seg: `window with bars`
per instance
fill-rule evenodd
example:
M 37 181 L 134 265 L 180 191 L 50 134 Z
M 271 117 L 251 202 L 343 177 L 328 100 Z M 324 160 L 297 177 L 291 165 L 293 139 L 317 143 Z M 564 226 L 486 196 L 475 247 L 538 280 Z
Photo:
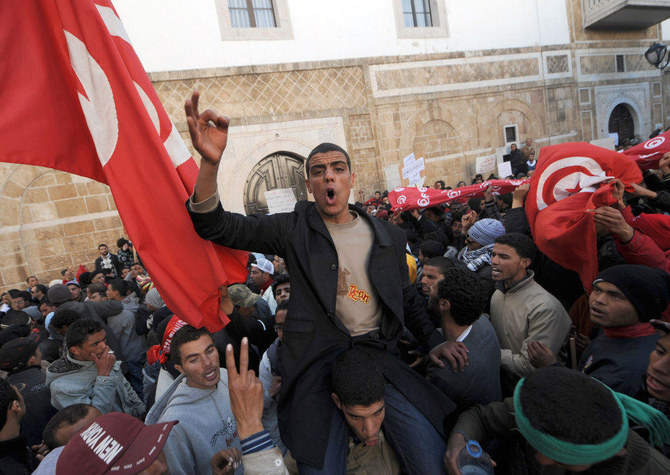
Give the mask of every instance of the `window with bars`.
M 616 72 L 625 72 L 625 64 L 624 55 L 615 55 L 616 65 Z
M 228 0 L 228 7 L 230 15 L 231 26 L 234 28 L 277 28 L 274 8 L 272 0 Z
M 403 18 L 405 27 L 432 27 L 433 25 L 430 0 L 402 0 Z

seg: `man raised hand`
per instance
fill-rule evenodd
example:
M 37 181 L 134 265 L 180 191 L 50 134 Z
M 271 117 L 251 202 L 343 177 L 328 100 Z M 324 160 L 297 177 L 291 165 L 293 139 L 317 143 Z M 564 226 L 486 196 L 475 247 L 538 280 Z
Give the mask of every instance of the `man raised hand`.
M 187 122 L 193 146 L 202 156 L 199 173 L 194 191 L 194 200 L 199 201 L 210 196 L 216 192 L 216 178 L 221 157 L 227 142 L 229 119 L 218 115 L 213 111 L 209 109 L 200 114 L 198 110 L 199 93 L 196 89 L 190 99 L 186 99 L 185 108 Z
M 197 114 L 197 96 L 185 104 L 192 141 L 203 158 L 193 197 L 186 203 L 196 231 L 202 238 L 227 247 L 282 256 L 291 272 L 291 296 L 280 350 L 282 378 L 278 404 L 278 420 L 283 440 L 303 473 L 338 473 L 346 471 L 346 454 L 338 449 L 337 442 L 346 439 L 346 425 L 332 400 L 328 382 L 332 363 L 354 345 L 360 345 L 377 360 L 385 378 L 390 382 L 384 396 L 389 404 L 385 420 L 391 432 L 400 434 L 393 448 L 408 463 L 406 469 L 422 473 L 443 472 L 441 457 L 445 450 L 444 422 L 456 405 L 392 353 L 405 326 L 425 348 L 441 354 L 448 350 L 440 345 L 444 340 L 430 320 L 409 278 L 405 254 L 406 236 L 399 228 L 371 217 L 349 202 L 355 179 L 348 152 L 336 144 L 322 143 L 314 148 L 305 161 L 306 188 L 313 194 L 314 202 L 298 201 L 293 212 L 250 216 L 225 211 L 218 199 L 216 179 L 221 154 L 226 146 L 228 121 L 210 111 Z

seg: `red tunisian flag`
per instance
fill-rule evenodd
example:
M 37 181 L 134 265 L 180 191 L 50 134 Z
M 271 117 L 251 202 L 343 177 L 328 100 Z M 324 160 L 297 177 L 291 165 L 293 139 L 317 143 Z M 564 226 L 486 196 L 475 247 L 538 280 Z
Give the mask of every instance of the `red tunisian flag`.
M 640 169 L 645 170 L 658 168 L 659 161 L 665 153 L 670 152 L 670 131 L 658 135 L 640 144 L 626 150 L 621 153 L 629 156 L 634 159 Z
M 493 192 L 503 194 L 511 192 L 519 186 L 530 181 L 528 180 L 490 180 L 482 183 L 449 190 L 440 190 L 423 187 L 400 187 L 395 189 L 389 193 L 389 199 L 393 210 L 408 210 L 424 208 L 438 205 L 456 200 L 461 202 L 469 198 L 483 197 L 486 189 L 490 185 Z
M 612 204 L 616 201 L 611 192 L 611 180 L 617 178 L 627 185 L 640 182 L 642 178 L 640 170 L 630 157 L 599 147 L 584 143 L 565 143 L 541 148 L 536 170 L 531 179 L 531 187 L 525 202 L 525 209 L 535 243 L 544 254 L 562 266 L 578 272 L 585 288 L 589 291 L 598 272 L 596 235 L 593 214 L 585 211 Z
M 184 205 L 192 190 L 197 174 L 197 166 L 163 108 L 151 83 L 133 49 L 122 24 L 111 3 L 106 0 L 24 0 L 0 2 L 0 102 L 3 106 L 0 123 L 0 161 L 49 167 L 91 178 L 109 185 L 122 220 L 165 302 L 177 315 L 197 327 L 206 326 L 213 332 L 229 321 L 219 307 L 219 287 L 246 279 L 247 253 L 216 248 L 196 235 Z

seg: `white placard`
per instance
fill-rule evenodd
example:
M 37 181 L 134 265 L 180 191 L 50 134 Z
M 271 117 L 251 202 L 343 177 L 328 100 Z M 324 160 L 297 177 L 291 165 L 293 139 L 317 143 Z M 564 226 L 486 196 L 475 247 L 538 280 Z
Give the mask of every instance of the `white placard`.
M 512 175 L 512 171 L 511 162 L 501 162 L 503 163 L 498 163 L 497 168 L 498 166 L 498 175 L 500 179 L 504 179 L 508 176 Z
M 411 153 L 411 154 L 404 158 L 403 161 L 403 165 L 406 167 L 411 164 L 415 161 L 415 157 L 413 153 Z
M 594 145 L 611 150 L 615 150 L 616 146 L 616 143 L 614 138 L 610 137 L 602 139 L 598 139 L 590 141 L 590 144 Z
M 423 183 L 423 179 L 419 173 L 418 172 L 413 174 L 408 177 L 410 186 L 419 186 Z
M 617 146 L 619 145 L 619 136 L 617 132 L 613 132 L 615 133 L 609 133 L 608 136 L 614 140 L 614 145 Z
M 269 211 L 269 214 L 272 214 L 284 212 L 292 212 L 297 202 L 294 192 L 291 188 L 285 188 L 283 189 L 276 189 L 264 192 Z
M 412 162 L 405 162 L 405 166 L 402 170 L 403 177 L 408 179 L 412 176 L 414 176 L 424 170 L 425 170 L 425 163 L 423 157 L 422 157 Z
M 494 172 L 496 168 L 497 162 L 497 155 L 489 155 L 491 156 L 476 157 L 476 173 L 478 174 L 487 175 Z

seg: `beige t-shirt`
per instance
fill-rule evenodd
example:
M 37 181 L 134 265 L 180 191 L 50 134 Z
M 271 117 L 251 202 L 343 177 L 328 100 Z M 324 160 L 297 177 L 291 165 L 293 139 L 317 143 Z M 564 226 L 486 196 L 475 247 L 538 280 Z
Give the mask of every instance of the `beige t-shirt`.
M 379 329 L 382 314 L 381 307 L 377 294 L 373 289 L 367 273 L 368 263 L 374 238 L 371 226 L 362 218 L 357 215 L 353 221 L 341 224 L 325 223 L 331 235 L 337 251 L 339 264 L 336 309 L 336 314 L 354 337 Z

